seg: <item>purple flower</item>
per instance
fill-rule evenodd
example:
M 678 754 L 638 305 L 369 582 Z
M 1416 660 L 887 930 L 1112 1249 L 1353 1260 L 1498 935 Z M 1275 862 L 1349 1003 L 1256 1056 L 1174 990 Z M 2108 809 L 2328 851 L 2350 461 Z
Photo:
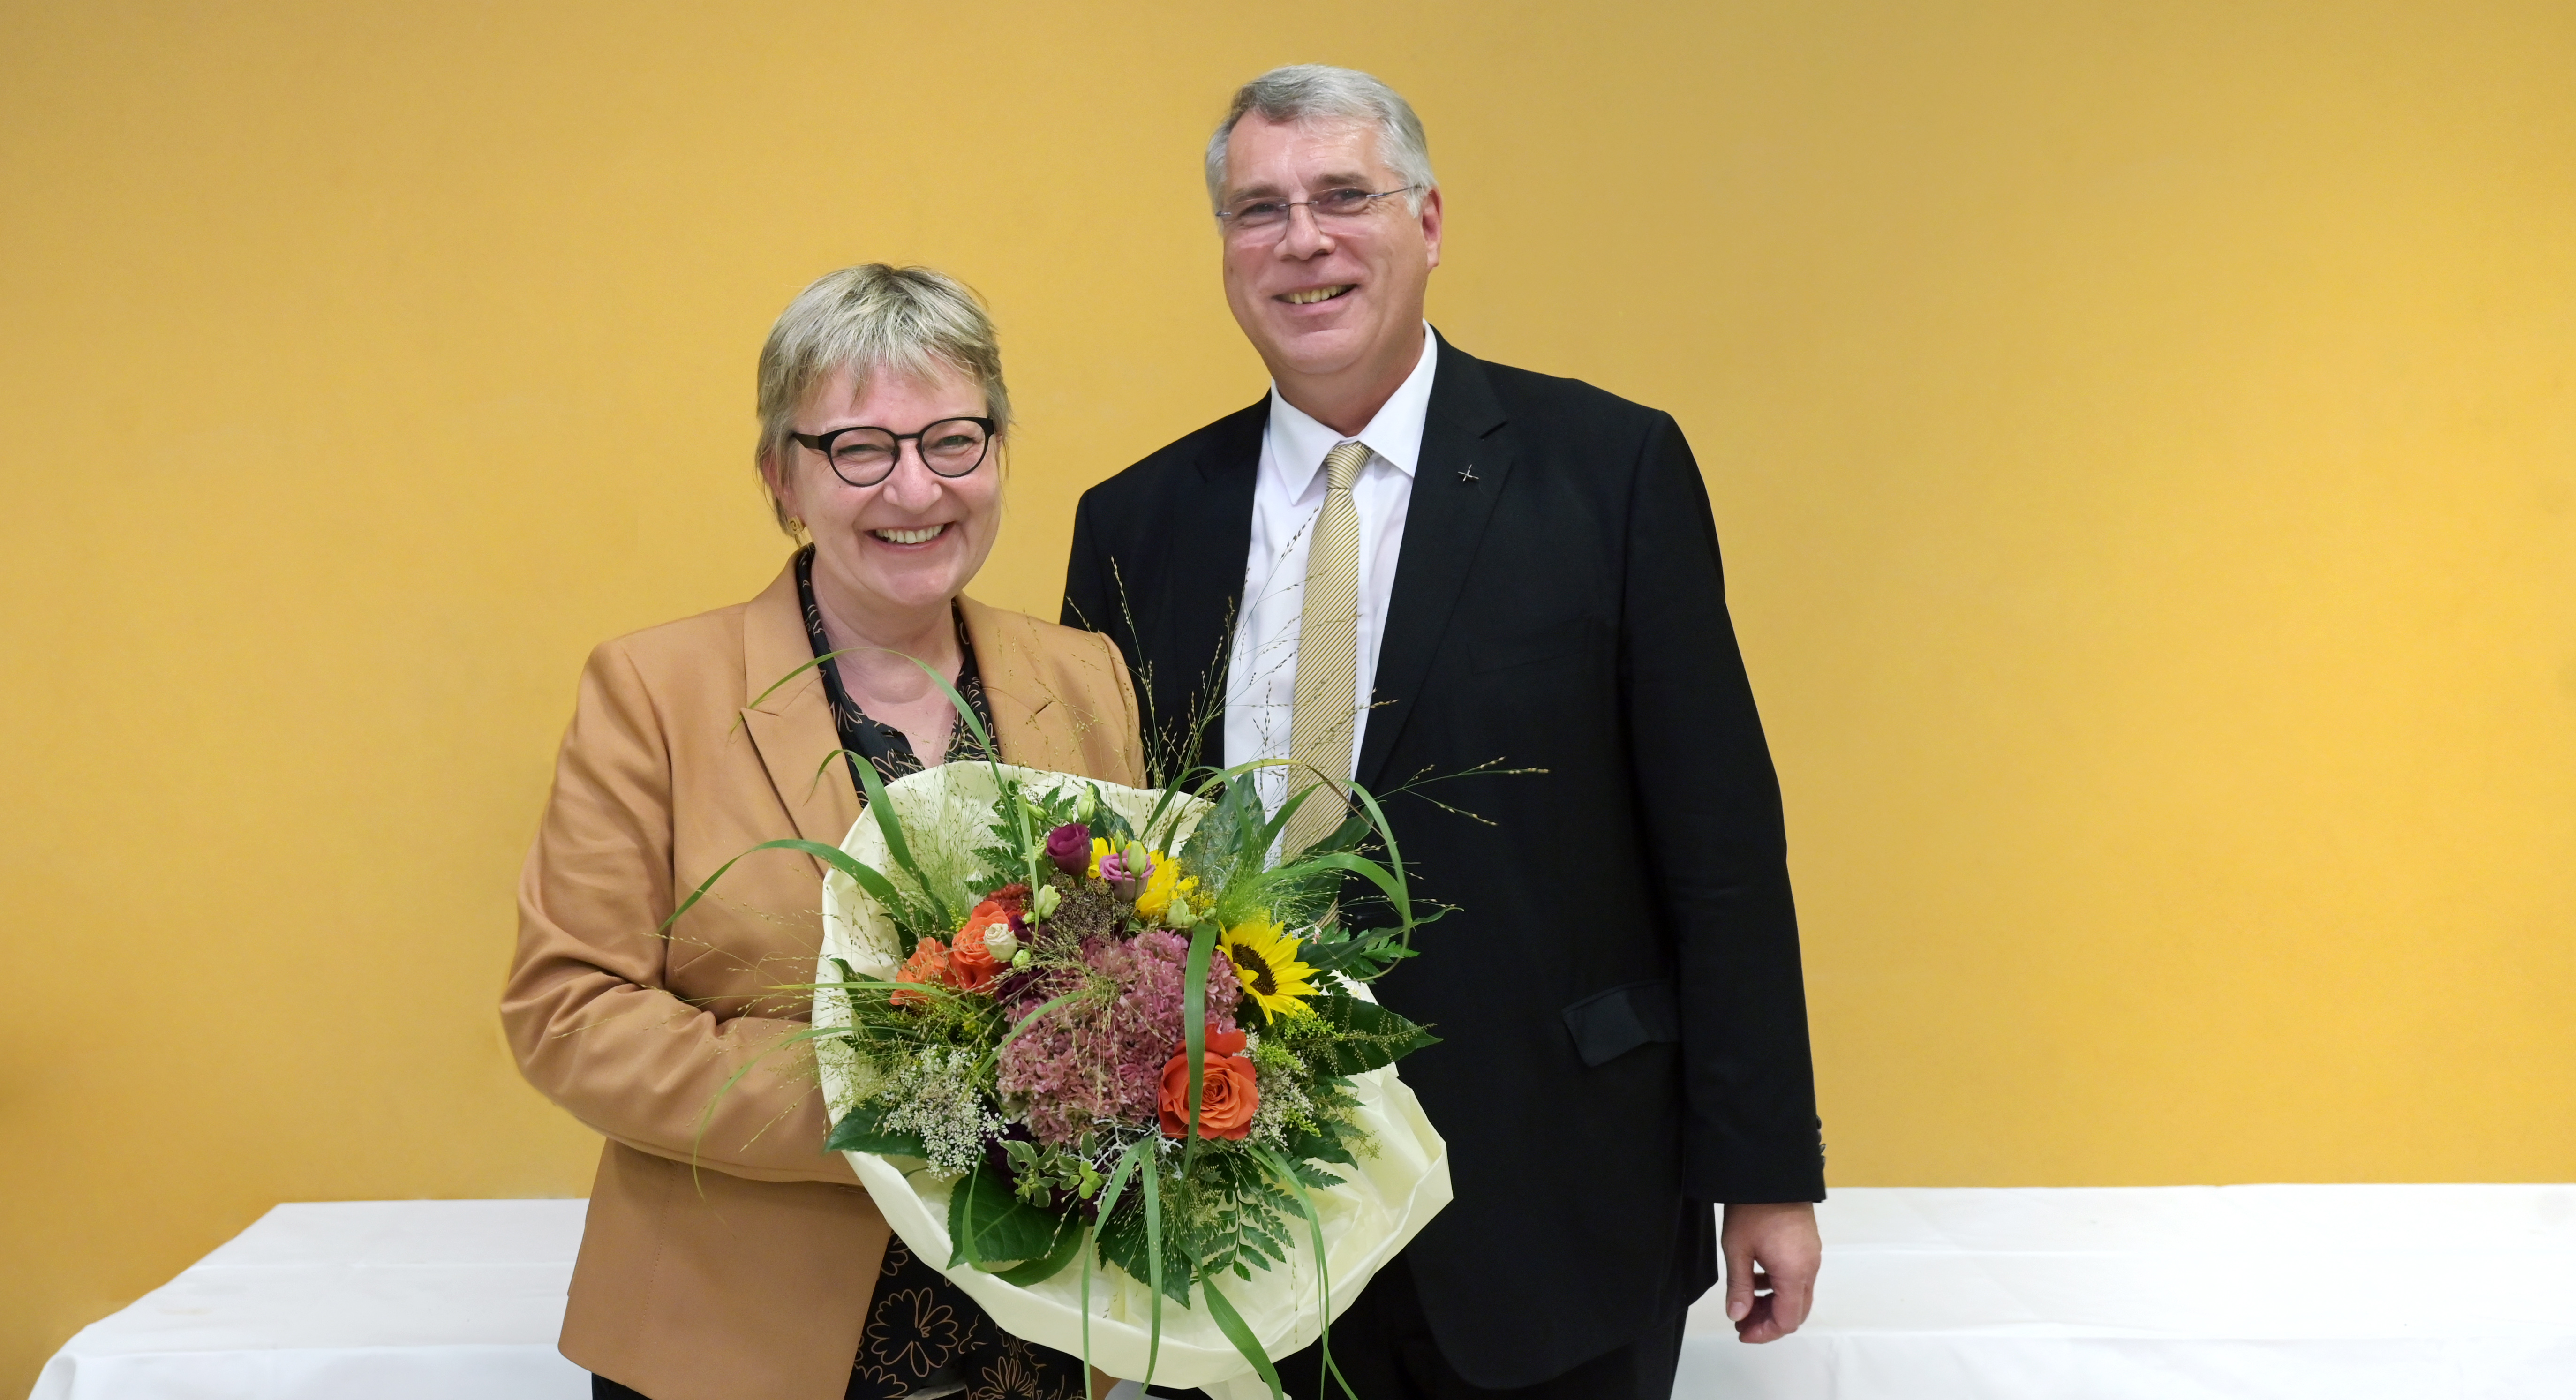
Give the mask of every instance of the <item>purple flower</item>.
M 1133 845 L 1122 851 L 1111 851 L 1102 861 L 1100 874 L 1120 900 L 1133 901 L 1143 893 L 1156 867 L 1154 861 L 1141 845 Z
M 1063 825 L 1050 832 L 1045 843 L 1045 855 L 1061 870 L 1079 880 L 1088 874 L 1091 835 L 1087 825 L 1077 822 Z

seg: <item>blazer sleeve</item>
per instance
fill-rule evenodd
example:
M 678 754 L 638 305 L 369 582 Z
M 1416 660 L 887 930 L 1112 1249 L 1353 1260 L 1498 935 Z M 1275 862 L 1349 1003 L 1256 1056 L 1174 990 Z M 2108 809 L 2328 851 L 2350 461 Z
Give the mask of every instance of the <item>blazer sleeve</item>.
M 1684 1080 L 1683 1181 L 1693 1199 L 1742 1203 L 1822 1200 L 1825 1189 L 1796 921 L 1787 870 L 1781 794 L 1727 609 L 1713 514 L 1699 470 L 1676 422 L 1660 413 L 1642 454 L 1628 511 L 1620 664 L 1629 756 L 1678 983 Z
M 665 967 L 674 944 L 658 932 L 674 906 L 674 813 L 670 755 L 647 685 L 618 643 L 595 650 L 582 677 L 576 712 L 560 752 L 554 787 L 519 887 L 519 943 L 500 1007 L 506 1035 L 529 1083 L 590 1127 L 637 1150 L 750 1179 L 853 1182 L 845 1159 L 822 1151 L 825 1121 L 809 1044 L 791 1039 L 806 1023 L 777 1014 L 785 1005 L 694 1006 L 664 988 Z

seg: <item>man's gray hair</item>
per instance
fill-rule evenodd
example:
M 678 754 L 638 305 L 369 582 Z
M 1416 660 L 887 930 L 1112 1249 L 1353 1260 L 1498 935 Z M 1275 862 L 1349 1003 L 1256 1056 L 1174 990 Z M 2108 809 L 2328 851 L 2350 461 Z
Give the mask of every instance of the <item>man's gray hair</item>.
M 1436 185 L 1422 124 L 1406 100 L 1379 79 L 1360 71 L 1320 64 L 1301 64 L 1272 69 L 1238 88 L 1226 115 L 1213 134 L 1205 153 L 1205 177 L 1212 208 L 1222 208 L 1226 178 L 1227 143 L 1235 126 L 1248 112 L 1279 124 L 1348 120 L 1372 125 L 1379 135 L 1379 156 L 1411 192 L 1407 205 L 1418 214 L 1424 193 Z
M 863 394 L 873 375 L 890 372 L 908 378 L 927 378 L 947 369 L 977 382 L 987 402 L 983 416 L 993 419 L 997 439 L 1009 431 L 1011 412 L 994 325 L 977 296 L 963 284 L 932 268 L 875 263 L 833 271 L 808 285 L 778 317 L 759 356 L 757 402 L 761 430 L 754 461 L 766 461 L 787 448 L 798 408 L 820 383 L 844 367 L 853 373 Z M 772 503 L 782 529 L 787 529 L 785 508 L 773 496 Z

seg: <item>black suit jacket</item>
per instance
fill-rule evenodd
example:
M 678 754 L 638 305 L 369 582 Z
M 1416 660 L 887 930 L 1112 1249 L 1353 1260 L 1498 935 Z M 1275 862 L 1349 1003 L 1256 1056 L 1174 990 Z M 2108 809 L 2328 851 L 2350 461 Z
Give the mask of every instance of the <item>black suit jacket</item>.
M 1708 1203 L 1821 1200 L 1824 1176 L 1778 786 L 1723 598 L 1718 542 L 1702 478 L 1674 419 L 1584 384 L 1477 361 L 1442 342 L 1356 777 L 1375 790 L 1490 762 L 1545 772 L 1442 781 L 1423 794 L 1487 819 L 1491 826 L 1410 795 L 1388 805 L 1416 895 L 1457 907 L 1416 936 L 1420 953 L 1377 987 L 1384 1001 L 1444 1037 L 1400 1069 L 1449 1146 L 1455 1198 L 1407 1250 L 1427 1318 L 1453 1368 L 1476 1386 L 1533 1384 L 1619 1345 L 1711 1281 Z M 1077 514 L 1064 621 L 1109 633 L 1135 670 L 1156 738 L 1168 749 L 1201 717 L 1207 761 L 1221 761 L 1223 672 L 1244 574 L 1267 399 L 1175 442 L 1084 494 Z

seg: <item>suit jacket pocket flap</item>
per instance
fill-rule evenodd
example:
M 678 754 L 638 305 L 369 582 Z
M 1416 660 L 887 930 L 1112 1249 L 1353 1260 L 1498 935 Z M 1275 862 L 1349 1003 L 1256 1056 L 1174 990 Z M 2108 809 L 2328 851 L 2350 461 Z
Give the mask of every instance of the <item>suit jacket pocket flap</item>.
M 1644 1044 L 1680 1042 L 1678 1007 L 1674 986 L 1669 979 L 1656 979 L 1612 988 L 1567 1006 L 1561 1013 L 1586 1067 L 1597 1067 Z

